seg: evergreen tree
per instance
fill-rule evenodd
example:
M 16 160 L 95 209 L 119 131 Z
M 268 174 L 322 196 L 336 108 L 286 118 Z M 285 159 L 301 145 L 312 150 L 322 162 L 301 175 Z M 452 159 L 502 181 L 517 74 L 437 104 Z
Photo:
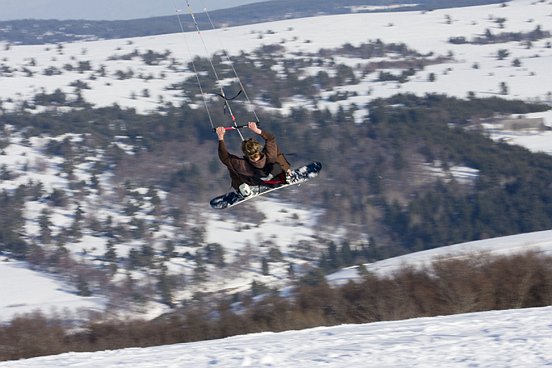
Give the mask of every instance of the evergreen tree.
M 198 250 L 195 255 L 195 262 L 196 264 L 193 273 L 193 279 L 196 283 L 200 283 L 206 281 L 207 279 L 207 269 L 204 262 L 203 257 L 200 251 Z
M 500 94 L 503 95 L 507 95 L 509 94 L 509 90 L 507 84 L 505 82 L 501 82 L 500 85 Z
M 172 308 L 174 307 L 173 296 L 173 284 L 169 275 L 167 275 L 167 270 L 168 272 L 167 266 L 163 263 L 161 266 L 160 272 L 157 284 L 161 299 L 161 302 Z
M 222 245 L 218 243 L 211 243 L 207 245 L 206 244 L 205 248 L 205 253 L 206 261 L 219 267 L 225 267 L 225 254 L 224 249 Z
M 92 295 L 92 293 L 89 287 L 88 281 L 86 280 L 85 276 L 81 275 L 78 275 L 77 282 L 78 295 L 85 297 L 88 297 Z
M 337 245 L 333 242 L 331 242 L 328 246 L 328 261 L 331 272 L 332 271 L 339 269 L 343 264 L 342 260 L 338 251 Z
M 83 215 L 84 213 L 81 208 L 79 204 L 74 212 L 73 221 L 73 222 L 70 229 L 70 233 L 69 235 L 75 239 L 81 238 L 82 234 L 82 225 Z
M 113 274 L 116 272 L 118 268 L 118 262 L 116 250 L 113 242 L 111 239 L 107 241 L 106 247 L 106 251 L 104 255 L 104 261 L 108 263 L 108 266 Z
M 341 250 L 341 257 L 340 257 L 345 267 L 353 265 L 354 261 L 354 258 L 353 253 L 350 247 L 349 243 L 346 242 L 342 245 Z
M 269 263 L 266 257 L 262 257 L 261 264 L 261 269 L 262 275 L 267 276 L 269 275 Z
M 288 275 L 289 279 L 294 280 L 296 278 L 295 265 L 293 263 L 289 263 L 288 266 Z
M 51 228 L 52 224 L 49 217 L 50 213 L 45 207 L 43 210 L 42 208 L 41 214 L 38 220 L 40 231 L 40 242 L 43 244 L 50 244 L 52 240 L 52 232 Z

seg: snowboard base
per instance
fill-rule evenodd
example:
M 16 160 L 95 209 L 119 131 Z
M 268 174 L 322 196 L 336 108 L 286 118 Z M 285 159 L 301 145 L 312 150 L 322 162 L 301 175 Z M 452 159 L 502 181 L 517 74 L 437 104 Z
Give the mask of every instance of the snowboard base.
M 313 162 L 311 163 L 293 170 L 288 183 L 250 186 L 252 194 L 246 197 L 235 191 L 230 192 L 213 198 L 210 202 L 211 207 L 215 209 L 222 209 L 229 208 L 249 200 L 276 190 L 303 183 L 319 175 L 322 166 L 320 162 Z

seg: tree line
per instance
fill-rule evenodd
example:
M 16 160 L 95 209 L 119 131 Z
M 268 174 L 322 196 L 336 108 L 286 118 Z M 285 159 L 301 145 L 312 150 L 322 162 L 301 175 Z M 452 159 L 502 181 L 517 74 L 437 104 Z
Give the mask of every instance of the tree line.
M 98 316 L 80 324 L 78 329 L 68 325 L 64 316 L 47 317 L 37 312 L 17 317 L 0 327 L 0 360 L 10 360 L 69 352 L 110 350 L 131 347 L 144 347 L 221 338 L 241 334 L 269 331 L 279 332 L 287 330 L 352 323 L 364 323 L 494 310 L 548 306 L 552 304 L 552 257 L 529 252 L 521 254 L 495 257 L 481 253 L 463 258 L 437 259 L 424 268 L 404 267 L 388 275 L 377 275 L 360 268 L 361 280 L 336 287 L 329 286 L 320 269 L 314 269 L 297 281 L 291 296 L 282 296 L 277 290 L 266 290 L 262 295 L 255 298 L 247 294 L 224 298 L 215 303 L 211 300 L 200 298 L 179 311 L 149 321 L 132 319 L 120 320 Z

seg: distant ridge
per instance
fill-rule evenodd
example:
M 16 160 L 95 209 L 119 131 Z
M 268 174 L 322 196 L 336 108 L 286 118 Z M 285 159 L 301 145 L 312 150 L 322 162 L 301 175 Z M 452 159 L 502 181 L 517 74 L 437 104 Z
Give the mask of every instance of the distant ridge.
M 407 0 L 400 1 L 394 0 L 338 0 L 329 2 L 310 0 L 272 0 L 263 2 L 244 5 L 227 9 L 216 10 L 209 13 L 217 26 L 234 26 L 296 18 L 335 14 L 345 14 L 355 12 L 410 11 L 427 11 L 446 8 L 472 6 L 506 2 L 502 0 Z M 179 32 L 180 28 L 174 15 L 140 19 L 109 21 L 71 20 L 42 20 L 28 19 L 0 22 L 0 41 L 16 44 L 41 44 L 90 40 L 124 38 L 147 36 Z M 201 29 L 210 29 L 211 25 L 204 13 L 199 13 L 196 18 Z M 185 21 L 183 25 L 186 30 L 193 30 L 194 26 L 185 13 Z

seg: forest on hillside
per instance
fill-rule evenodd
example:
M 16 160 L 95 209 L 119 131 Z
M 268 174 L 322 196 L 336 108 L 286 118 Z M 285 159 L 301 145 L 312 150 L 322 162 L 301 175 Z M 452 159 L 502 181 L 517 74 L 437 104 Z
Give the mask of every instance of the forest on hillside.
M 386 43 L 376 39 L 356 45 L 346 44 L 336 48 L 300 53 L 289 59 L 282 44 L 267 45 L 233 57 L 233 63 L 255 106 L 262 128 L 274 133 L 282 150 L 295 168 L 313 160 L 323 162 L 322 174 L 310 183 L 272 195 L 283 202 L 299 204 L 301 209 L 316 214 L 316 237 L 277 246 L 271 239 L 259 239 L 239 252 L 229 251 L 234 244 L 206 242 L 208 200 L 231 189 L 229 178 L 216 153 L 216 137 L 210 124 L 232 124 L 222 101 L 212 93 L 203 102 L 195 77 L 166 84 L 165 88 L 178 97 L 179 105 L 158 96 L 154 111 L 146 114 L 116 104 L 97 109 L 83 97 L 97 78 L 148 80 L 148 75 L 131 70 L 110 70 L 85 58 L 62 66 L 36 67 L 35 59 L 22 69 L 25 75 L 78 72 L 77 80 L 70 83 L 68 92 L 39 90 L 34 97 L 19 101 L 14 97 L 0 101 L 0 155 L 15 149 L 29 153 L 0 166 L 0 179 L 4 185 L 0 195 L 0 251 L 9 257 L 26 260 L 34 269 L 56 273 L 84 295 L 103 295 L 120 308 L 154 301 L 175 308 L 206 288 L 217 277 L 231 278 L 241 274 L 266 276 L 274 282 L 288 282 L 317 266 L 323 273 L 404 253 L 490 237 L 547 229 L 552 224 L 551 157 L 488 139 L 480 123 L 491 117 L 548 110 L 549 106 L 496 98 L 477 98 L 470 92 L 465 100 L 436 94 L 421 96 L 404 94 L 357 104 L 359 92 L 343 91 L 341 87 L 359 85 L 367 75 L 401 85 L 432 65 L 451 61 L 452 55 L 422 54 L 402 43 Z M 219 52 L 210 60 L 198 57 L 186 66 L 167 51 L 133 50 L 108 56 L 114 60 L 134 60 L 138 66 L 165 63 L 168 69 L 209 70 L 211 60 L 221 79 L 232 81 L 234 71 Z M 266 216 L 249 204 L 225 212 L 225 219 L 237 221 L 236 231 L 261 225 Z M 225 84 L 226 94 L 239 97 L 229 102 L 240 124 L 257 118 L 236 82 Z M 205 91 L 217 91 L 213 76 L 206 72 L 198 75 Z M 239 151 L 240 136 L 230 131 L 226 142 L 233 153 Z M 337 54 L 368 60 L 353 66 L 338 62 Z M 20 71 L 5 66 L 0 72 L 6 78 L 16 78 Z M 293 226 L 302 226 L 305 220 L 289 214 Z M 470 177 L 457 177 L 457 167 L 471 171 Z M 185 272 L 168 271 L 174 263 L 184 266 Z M 151 99 L 153 90 L 143 89 L 141 97 Z M 338 229 L 340 235 L 332 239 L 323 235 Z M 252 283 L 252 292 L 267 286 Z M 53 175 L 58 185 L 48 185 Z M 129 99 L 140 99 L 131 91 Z M 61 44 L 56 52 L 66 52 Z
M 264 112 L 262 125 L 277 136 L 281 146 L 295 166 L 315 159 L 324 163 L 323 175 L 302 190 L 286 193 L 286 199 L 325 209 L 320 226 L 343 226 L 350 229 L 352 239 L 355 232 L 369 234 L 371 239 L 363 251 L 362 258 L 372 260 L 388 255 L 437 247 L 459 242 L 546 229 L 552 227 L 552 158 L 544 154 L 536 154 L 518 146 L 494 142 L 477 130 L 467 129 L 475 120 L 496 115 L 547 110 L 547 106 L 491 98 L 462 100 L 439 95 L 397 95 L 389 99 L 372 101 L 367 107 L 371 113 L 364 123 L 356 123 L 353 117 L 356 106 L 333 113 L 327 110 L 294 109 L 289 117 Z M 51 142 L 47 149 L 48 154 L 66 158 L 65 170 L 70 173 L 85 154 L 101 149 L 105 156 L 93 167 L 96 173 L 114 171 L 118 185 L 131 183 L 136 186 L 159 188 L 175 196 L 174 208 L 165 211 L 189 212 L 191 202 L 205 202 L 212 196 L 229 188 L 227 173 L 216 157 L 216 140 L 203 112 L 185 105 L 165 109 L 164 113 L 143 115 L 116 107 L 98 109 L 84 108 L 68 112 L 8 113 L 0 116 L 0 127 L 12 126 L 26 136 L 56 136 L 67 133 L 86 135 L 85 145 L 76 145 L 68 140 Z M 25 240 L 20 237 L 21 204 L 26 196 L 32 196 L 36 188 L 24 186 L 14 193 L 2 193 L 2 207 L 13 211 L 2 211 L 0 238 L 2 249 L 17 250 Z M 458 181 L 449 174 L 442 177 L 429 174 L 428 165 L 447 173 L 451 166 L 460 165 L 478 170 L 477 178 L 469 182 Z M 131 155 L 112 143 L 123 135 L 134 150 Z M 222 107 L 213 111 L 218 121 L 225 119 Z M 229 138 L 229 146 L 238 147 L 238 135 Z M 239 216 L 244 212 L 238 209 L 232 215 Z M 238 107 L 236 114 L 247 114 Z
M 27 146 L 38 137 L 45 140 L 41 161 L 22 165 L 21 171 L 42 170 L 51 162 L 68 181 L 67 187 L 45 188 L 42 183 L 31 181 L 0 193 L 0 254 L 27 261 L 33 269 L 54 273 L 75 286 L 81 296 L 104 295 L 109 299 L 108 311 L 140 305 L 152 300 L 164 303 L 174 311 L 153 321 L 122 321 L 99 315 L 78 321 L 79 333 L 67 328 L 68 315 L 51 318 L 36 314 L 18 317 L 0 329 L 0 341 L 7 349 L 0 352 L 0 360 L 64 352 L 162 344 L 216 338 L 251 332 L 394 319 L 491 309 L 539 306 L 550 304 L 550 274 L 548 258 L 530 254 L 500 259 L 484 257 L 436 262 L 430 270 L 403 269 L 392 278 L 378 277 L 364 271 L 363 282 L 332 289 L 323 276 L 338 269 L 409 252 L 478 239 L 548 229 L 552 227 L 552 157 L 489 139 L 479 125 L 489 117 L 549 110 L 548 106 L 495 98 L 455 98 L 433 94 L 418 96 L 403 94 L 335 111 L 297 107 L 287 116 L 262 110 L 262 128 L 273 132 L 293 165 L 316 159 L 324 164 L 322 175 L 299 189 L 279 193 L 279 198 L 321 212 L 316 227 L 348 230 L 338 243 L 318 238 L 318 244 L 295 243 L 285 255 L 269 241 L 257 244 L 254 252 L 239 254 L 233 260 L 222 244 L 205 242 L 203 227 L 189 227 L 189 220 L 199 218 L 213 194 L 229 190 L 228 174 L 216 156 L 216 139 L 203 109 L 168 105 L 148 116 L 117 106 L 96 108 L 58 93 L 38 95 L 40 103 L 50 103 L 50 110 L 28 112 L 32 104 L 20 110 L 0 114 L 0 154 L 4 154 L 14 136 Z M 175 293 L 208 280 L 210 272 L 234 275 L 259 263 L 262 275 L 269 275 L 272 263 L 289 262 L 288 277 L 295 290 L 293 298 L 281 297 L 275 289 L 254 280 L 249 290 L 232 294 L 196 292 L 190 299 L 177 300 Z M 108 239 L 105 253 L 86 263 L 72 256 L 67 244 L 75 244 L 85 233 Z M 100 218 L 94 213 L 83 213 L 79 204 L 110 189 L 113 193 L 103 205 L 121 212 L 119 217 Z M 38 219 L 38 235 L 25 233 L 25 208 L 29 200 L 47 205 Z M 151 233 L 169 222 L 174 225 L 174 237 L 160 247 L 154 247 Z M 53 233 L 51 210 L 72 208 L 71 223 Z M 225 214 L 255 225 L 261 215 L 245 204 Z M 195 264 L 191 275 L 169 274 L 167 264 L 177 259 Z M 131 249 L 126 258 L 116 252 L 117 243 L 140 242 L 141 246 Z M 467 167 L 477 174 L 467 179 L 455 178 L 453 167 Z M 90 180 L 83 180 L 76 174 L 91 156 L 97 157 L 89 167 Z M 214 102 L 212 111 L 215 122 L 228 119 L 221 104 Z M 10 181 L 22 173 L 1 166 L 0 180 Z M 55 108 L 55 101 L 79 104 L 69 111 Z M 239 146 L 238 135 L 228 135 L 228 144 L 234 152 Z M 30 329 L 44 338 L 39 345 L 28 339 Z M 250 113 L 237 102 L 233 113 L 240 117 Z M 354 114 L 360 107 L 370 112 L 359 123 Z M 309 267 L 297 268 L 292 260 L 310 261 Z M 143 272 L 146 283 L 130 276 Z M 286 90 L 285 79 L 274 90 Z M 338 74 L 326 83 L 340 83 Z M 116 273 L 127 275 L 113 283 Z M 109 182 L 99 179 L 109 172 Z

